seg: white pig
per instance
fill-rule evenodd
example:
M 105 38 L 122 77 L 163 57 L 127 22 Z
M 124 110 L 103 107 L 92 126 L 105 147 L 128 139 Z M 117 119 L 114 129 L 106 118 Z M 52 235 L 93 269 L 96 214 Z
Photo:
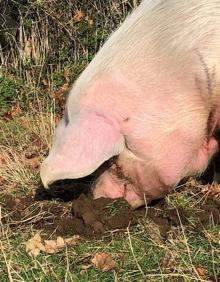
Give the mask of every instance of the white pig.
M 144 0 L 111 36 L 74 84 L 67 100 L 65 115 L 56 130 L 54 142 L 51 151 L 41 167 L 41 177 L 45 188 L 56 180 L 81 178 L 92 173 L 104 162 L 114 156 L 118 156 L 112 166 L 100 176 L 93 189 L 94 197 L 125 198 L 132 206 L 136 207 L 166 194 L 183 178 L 202 173 L 206 168 L 210 159 L 218 150 L 218 141 L 215 133 L 220 125 L 220 85 L 219 81 L 220 69 L 220 0 Z

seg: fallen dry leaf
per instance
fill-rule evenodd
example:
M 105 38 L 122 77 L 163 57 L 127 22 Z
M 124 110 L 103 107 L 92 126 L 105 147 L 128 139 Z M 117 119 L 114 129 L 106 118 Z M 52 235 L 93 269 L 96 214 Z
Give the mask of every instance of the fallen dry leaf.
M 200 278 L 206 278 L 206 276 L 205 269 L 201 266 L 197 266 L 195 269 Z
M 50 81 L 46 79 L 43 79 L 42 82 L 43 85 L 46 86 L 50 85 Z
M 81 10 L 77 10 L 73 18 L 73 20 L 77 23 L 81 21 L 85 16 L 84 12 Z
M 49 254 L 53 254 L 58 252 L 63 249 L 67 246 L 72 246 L 76 244 L 79 240 L 80 238 L 79 236 L 75 236 L 68 238 L 57 237 L 57 239 L 55 240 L 45 240 L 43 243 L 41 237 L 39 234 L 37 234 L 27 241 L 26 246 L 26 251 L 27 251 L 29 255 L 35 256 L 39 255 L 40 252 L 43 252 Z
M 211 187 L 211 192 L 212 190 L 213 194 L 220 194 L 220 185 L 218 184 L 213 184 Z
M 38 234 L 35 234 L 32 238 L 27 241 L 26 246 L 26 252 L 30 255 L 36 257 L 38 254 L 39 256 L 40 251 L 44 251 L 44 245 L 43 245 L 41 240 L 41 236 L 37 233 Z
M 26 159 L 32 159 L 36 157 L 37 157 L 38 153 L 36 151 L 26 150 L 24 155 Z
M 12 210 L 23 210 L 27 207 L 28 203 L 26 199 L 21 197 L 16 197 L 18 198 L 14 198 L 13 202 L 12 200 L 13 206 Z
M 104 272 L 106 272 L 117 267 L 117 265 L 116 263 L 110 254 L 102 252 L 95 254 L 91 261 L 95 267 L 96 268 L 101 271 Z
M 175 270 L 176 267 L 175 266 L 173 262 L 175 261 L 175 254 L 169 251 L 168 250 L 165 254 L 165 257 L 160 261 L 160 265 L 161 264 L 165 267 L 170 269 L 171 270 Z
M 93 24 L 93 20 L 88 16 L 86 16 L 85 19 L 89 25 L 90 26 L 94 25 Z
M 51 95 L 52 98 L 57 98 L 55 99 L 62 98 L 63 95 L 64 97 L 65 92 L 68 90 L 69 86 L 69 84 L 68 83 L 64 83 L 58 90 L 54 91 Z
M 19 104 L 15 104 L 17 105 L 12 106 L 9 111 L 8 110 L 5 114 L 4 112 L 4 118 L 9 120 L 13 120 L 15 117 L 19 116 L 22 112 L 20 107 Z
M 203 195 L 204 194 L 207 194 L 216 198 L 219 198 L 220 196 L 220 185 L 216 183 L 208 185 L 207 186 L 206 184 L 202 190 Z
M 40 163 L 41 163 L 40 157 L 35 157 L 31 159 L 27 159 L 26 162 L 26 166 L 27 164 L 28 168 L 33 169 L 38 169 L 40 167 Z

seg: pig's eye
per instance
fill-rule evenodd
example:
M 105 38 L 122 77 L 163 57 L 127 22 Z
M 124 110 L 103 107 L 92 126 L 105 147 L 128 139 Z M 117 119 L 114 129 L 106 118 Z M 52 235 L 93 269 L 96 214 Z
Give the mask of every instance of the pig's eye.
M 65 124 L 66 127 L 69 123 L 69 120 L 68 111 L 66 107 L 63 113 L 63 117 Z

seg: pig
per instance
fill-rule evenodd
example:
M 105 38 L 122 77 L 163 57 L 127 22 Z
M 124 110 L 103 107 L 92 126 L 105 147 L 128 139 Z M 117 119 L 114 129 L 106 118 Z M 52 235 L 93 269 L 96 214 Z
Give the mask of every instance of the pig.
M 217 133 L 220 126 L 220 85 L 218 80 L 220 63 L 220 0 L 143 0 L 139 6 L 128 16 L 122 24 L 108 39 L 101 49 L 75 82 L 69 94 L 64 115 L 56 130 L 53 144 L 48 157 L 43 162 L 41 168 L 41 178 L 45 187 L 60 179 L 76 179 L 88 176 L 109 159 L 113 159 L 111 166 L 102 173 L 92 187 L 94 198 L 124 198 L 132 207 L 137 207 L 164 196 L 172 190 L 181 180 L 204 172 L 210 160 L 218 152 L 218 142 Z

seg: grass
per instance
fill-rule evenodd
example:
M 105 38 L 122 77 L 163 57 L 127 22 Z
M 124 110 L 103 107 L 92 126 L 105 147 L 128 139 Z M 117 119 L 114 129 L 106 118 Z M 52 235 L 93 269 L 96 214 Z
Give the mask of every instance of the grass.
M 98 239 L 83 239 L 75 247 L 68 247 L 56 254 L 41 254 L 35 258 L 28 255 L 25 249 L 25 242 L 38 232 L 32 223 L 36 216 L 30 220 L 33 210 L 39 209 L 39 217 L 43 216 L 41 212 L 41 202 L 37 202 L 31 207 L 25 219 L 26 223 L 21 220 L 16 223 L 16 228 L 12 225 L 13 220 L 4 205 L 5 198 L 11 195 L 15 197 L 24 196 L 28 194 L 33 194 L 39 182 L 39 165 L 50 145 L 51 135 L 55 126 L 56 115 L 52 112 L 46 115 L 43 111 L 32 114 L 21 113 L 6 122 L 5 120 L 0 120 L 0 157 L 1 161 L 0 170 L 1 179 L 0 200 L 0 281 L 115 281 L 220 281 L 220 226 L 214 224 L 211 217 L 207 226 L 198 225 L 198 220 L 194 213 L 200 209 L 207 196 L 202 191 L 205 186 L 194 181 L 193 185 L 194 189 L 190 191 L 190 184 L 186 183 L 182 190 L 178 189 L 176 193 L 166 196 L 167 209 L 182 209 L 188 212 L 187 222 L 183 224 L 180 216 L 178 224 L 173 225 L 166 237 L 162 235 L 158 224 L 147 218 L 140 220 L 136 226 L 127 228 L 124 232 L 113 231 L 109 232 Z M 109 252 L 118 264 L 117 269 L 104 273 L 91 266 L 91 258 L 98 252 Z M 121 209 L 115 202 L 106 206 L 110 216 L 120 213 Z M 42 229 L 42 235 L 47 236 Z M 38 165 L 34 166 L 36 160 Z M 167 216 L 165 211 L 163 216 Z
M 65 0 L 65 1 L 53 0 L 52 2 L 31 0 L 29 1 L 2 1 L 0 15 L 0 24 L 2 28 L 0 31 L 0 38 L 1 42 L 0 49 L 0 115 L 10 109 L 11 104 L 16 104 L 19 99 L 22 108 L 28 108 L 27 104 L 34 101 L 34 95 L 40 95 L 41 99 L 45 99 L 49 100 L 60 87 L 65 83 L 69 86 L 78 76 L 95 55 L 111 32 L 116 29 L 126 16 L 141 1 L 133 0 L 103 0 L 97 1 Z M 68 78 L 64 75 L 67 69 L 69 73 Z
M 89 240 L 84 239 L 74 247 L 69 247 L 59 253 L 51 255 L 41 254 L 35 258 L 29 256 L 25 249 L 25 242 L 38 232 L 31 224 L 18 223 L 15 229 L 10 223 L 10 215 L 5 223 L 4 220 L 8 213 L 4 208 L 4 198 L 8 195 L 18 196 L 27 193 L 33 193 L 39 179 L 38 169 L 30 169 L 22 158 L 22 152 L 34 152 L 38 145 L 38 158 L 42 158 L 43 153 L 49 146 L 48 138 L 54 125 L 54 118 L 50 116 L 38 116 L 32 117 L 28 115 L 24 117 L 19 117 L 2 124 L 1 145 L 0 157 L 5 161 L 1 167 L 1 175 L 4 179 L 0 194 L 0 200 L 2 204 L 0 211 L 0 281 L 111 281 L 219 281 L 220 275 L 220 227 L 213 225 L 211 220 L 209 225 L 198 230 L 195 229 L 196 218 L 184 226 L 179 218 L 179 226 L 173 226 L 166 239 L 161 235 L 157 225 L 148 219 L 140 220 L 139 224 L 120 233 L 112 231 L 102 238 Z M 193 211 L 199 209 L 198 192 L 194 191 L 190 194 L 188 190 L 183 190 L 167 197 L 167 203 L 170 208 L 182 208 Z M 98 252 L 106 252 L 112 254 L 118 265 L 118 269 L 103 273 L 90 266 L 92 256 Z M 120 212 L 120 207 L 112 204 L 106 207 L 111 215 Z M 29 142 L 33 133 L 39 135 L 41 142 L 36 144 Z M 28 127 L 23 126 L 24 120 L 26 120 Z M 197 186 L 195 190 L 199 191 L 201 187 Z M 14 188 L 13 183 L 19 184 Z M 36 207 L 42 203 L 35 203 Z
M 41 255 L 36 258 L 29 257 L 25 251 L 25 243 L 35 231 L 30 228 L 23 230 L 19 230 L 12 232 L 6 227 L 1 224 L 1 233 L 2 231 L 0 260 L 1 272 L 1 281 L 34 281 L 38 280 L 43 281 L 145 281 L 177 281 L 209 281 L 206 275 L 215 276 L 219 275 L 219 271 L 218 266 L 220 262 L 219 250 L 217 245 L 207 239 L 202 233 L 198 235 L 190 234 L 182 227 L 171 233 L 167 241 L 155 242 L 146 235 L 145 228 L 140 224 L 131 230 L 127 229 L 127 231 L 120 235 L 112 234 L 111 240 L 107 242 L 102 240 L 90 241 L 84 241 L 74 248 L 69 248 L 58 254 L 54 255 Z M 90 266 L 86 271 L 82 271 L 83 267 L 90 264 L 90 259 L 95 253 L 100 251 L 110 253 L 118 264 L 118 269 L 106 273 L 102 273 Z M 205 270 L 204 279 L 201 275 L 201 269 Z
M 54 114 L 44 114 L 35 112 L 34 117 L 28 113 L 24 113 L 21 117 L 14 118 L 10 121 L 0 120 L 0 126 L 1 130 L 0 137 L 0 158 L 3 163 L 0 167 L 0 173 L 4 187 L 3 191 L 9 191 L 14 190 L 19 194 L 22 190 L 25 194 L 34 188 L 39 178 L 39 172 L 38 168 L 45 152 L 48 150 L 50 137 L 55 125 Z
M 201 281 L 205 282 L 220 281 L 220 226 L 213 223 L 212 216 L 207 221 L 207 226 L 199 225 L 196 215 L 207 198 L 207 193 L 202 190 L 206 187 L 194 182 L 193 190 L 188 189 L 193 185 L 184 184 L 182 189 L 166 197 L 167 209 L 175 209 L 177 214 L 180 208 L 188 213 L 187 221 L 183 223 L 179 215 L 178 224 L 173 224 L 165 238 L 161 233 L 159 224 L 147 218 L 140 220 L 136 226 L 128 228 L 120 233 L 116 230 L 109 232 L 98 239 L 83 239 L 75 247 L 68 247 L 56 254 L 41 254 L 35 258 L 28 255 L 25 249 L 25 242 L 38 232 L 33 225 L 33 220 L 42 216 L 41 209 L 42 202 L 36 202 L 33 207 L 29 207 L 25 223 L 19 220 L 14 225 L 14 219 L 5 207 L 5 199 L 9 196 L 19 197 L 33 194 L 39 183 L 39 166 L 50 146 L 51 136 L 63 104 L 62 98 L 72 82 L 91 60 L 109 34 L 140 1 L 122 1 L 118 0 L 96 1 L 63 1 L 53 0 L 53 6 L 48 6 L 48 1 L 32 0 L 25 4 L 21 1 L 12 1 L 10 6 L 4 2 L 3 26 L 5 33 L 0 33 L 0 38 L 3 43 L 0 49 L 1 66 L 0 71 L 0 209 L 0 282 L 37 281 L 107 281 L 150 281 L 157 282 Z M 98 252 L 106 252 L 111 254 L 118 264 L 118 268 L 104 273 L 91 266 L 91 258 Z M 110 216 L 120 213 L 122 209 L 114 202 L 106 207 Z M 39 214 L 32 218 L 32 209 L 39 209 Z M 42 230 L 42 235 L 49 236 Z M 167 216 L 165 210 L 163 217 Z

